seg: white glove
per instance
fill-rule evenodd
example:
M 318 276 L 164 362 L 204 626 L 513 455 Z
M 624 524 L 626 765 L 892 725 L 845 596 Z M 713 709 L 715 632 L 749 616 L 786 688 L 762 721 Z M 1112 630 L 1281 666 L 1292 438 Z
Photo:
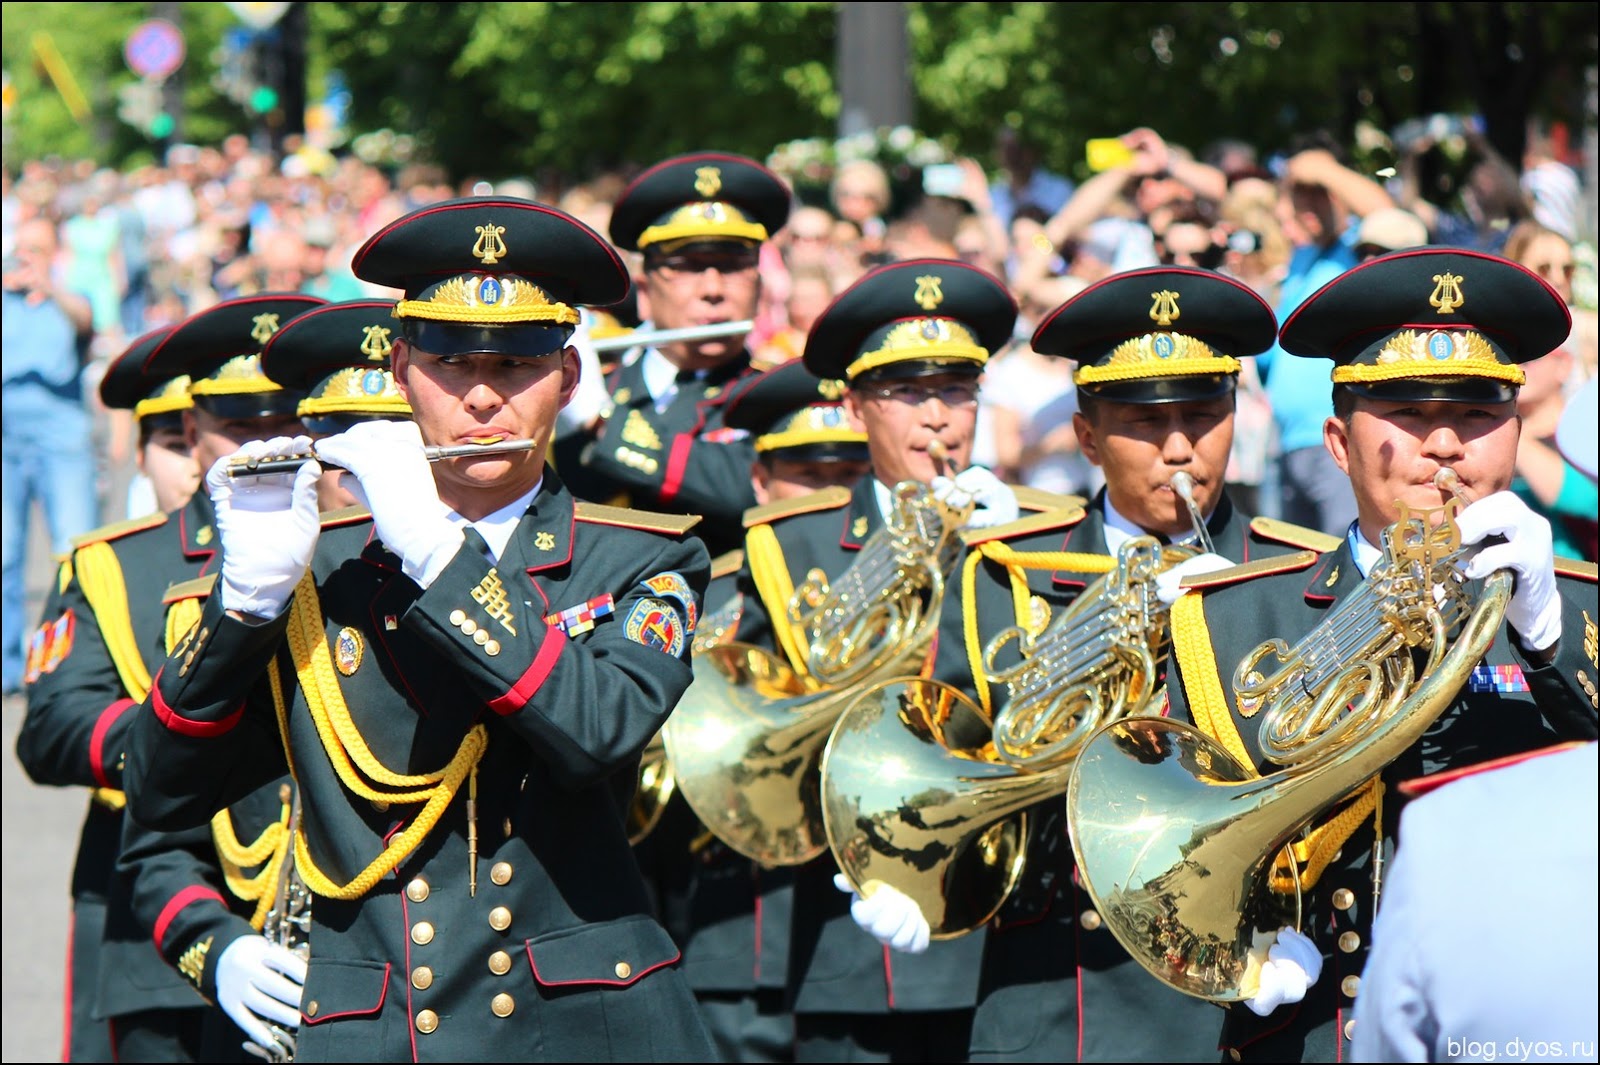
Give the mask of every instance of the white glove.
M 1232 567 L 1235 563 L 1215 553 L 1203 553 L 1182 562 L 1158 574 L 1155 579 L 1157 596 L 1164 605 L 1171 606 L 1184 593 L 1179 584 L 1187 577 L 1220 570 Z
M 1276 941 L 1267 952 L 1267 960 L 1261 964 L 1258 994 L 1241 1001 L 1255 1014 L 1265 1017 L 1282 1005 L 1300 1002 L 1320 975 L 1323 961 L 1321 953 L 1311 940 L 1291 927 L 1285 926 L 1277 934 Z
M 1459 513 L 1457 524 L 1464 544 L 1476 544 L 1495 534 L 1506 537 L 1506 542 L 1483 546 L 1473 554 L 1461 571 L 1469 579 L 1479 579 L 1502 567 L 1515 573 L 1515 589 L 1504 617 L 1520 636 L 1523 647 L 1536 651 L 1548 649 L 1562 636 L 1562 603 L 1557 591 L 1553 563 L 1553 543 L 1550 523 L 1510 491 L 1499 491 L 1474 502 Z
M 917 903 L 904 893 L 881 881 L 875 882 L 869 896 L 864 898 L 856 893 L 843 873 L 835 874 L 834 883 L 837 888 L 852 895 L 851 914 L 857 924 L 876 939 L 899 952 L 917 954 L 926 950 L 930 941 L 930 928 Z
M 426 590 L 458 552 L 464 541 L 462 530 L 449 520 L 449 509 L 440 501 L 430 465 L 425 456 L 420 431 L 414 422 L 379 420 L 358 423 L 344 432 L 320 440 L 316 446 L 321 458 L 348 471 L 355 481 L 343 484 L 371 512 L 380 540 L 401 559 L 403 572 Z
M 232 478 L 226 473 L 230 463 L 242 459 L 261 459 L 307 453 L 311 438 L 299 436 L 247 442 L 239 451 L 214 463 L 206 475 L 206 486 L 215 510 L 215 523 L 222 547 L 221 590 L 223 608 L 270 619 L 281 614 L 310 562 L 321 529 L 315 483 L 323 471 L 316 461 L 307 461 L 292 473 Z
M 259 1051 L 283 1043 L 286 1036 L 290 1049 L 300 1022 L 300 1003 L 307 970 L 307 962 L 291 951 L 260 935 L 250 934 L 235 939 L 224 951 L 218 961 L 216 970 L 217 1004 L 248 1035 L 247 1050 L 253 1044 Z M 276 1035 L 272 1025 L 283 1031 Z
M 1014 491 L 991 471 L 981 466 L 971 466 L 956 475 L 954 479 L 941 476 L 934 477 L 930 483 L 934 498 L 952 507 L 959 507 L 971 502 L 977 504 L 965 527 L 975 529 L 989 528 L 1017 520 L 1020 512 Z

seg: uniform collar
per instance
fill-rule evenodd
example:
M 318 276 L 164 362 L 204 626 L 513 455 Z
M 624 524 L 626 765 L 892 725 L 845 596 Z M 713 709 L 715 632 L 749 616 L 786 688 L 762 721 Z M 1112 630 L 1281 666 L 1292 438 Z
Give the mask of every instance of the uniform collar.
M 884 492 L 883 500 L 888 500 L 887 492 L 872 474 L 868 473 L 854 486 L 841 535 L 840 546 L 848 550 L 859 550 L 868 536 L 877 529 L 885 525 L 884 504 L 880 502 L 879 490 Z
M 1347 532 L 1346 541 L 1355 565 L 1364 579 L 1380 560 L 1382 556 L 1381 550 L 1369 542 L 1360 530 L 1359 523 L 1353 521 Z
M 215 522 L 215 512 L 209 496 L 201 487 L 178 511 L 180 538 L 184 555 L 189 558 L 214 556 L 220 549 Z
M 448 511 L 447 517 L 454 526 L 461 529 L 473 528 L 482 536 L 492 555 L 491 561 L 497 562 L 504 554 L 517 525 L 543 486 L 543 478 L 535 487 L 509 504 L 478 520 L 470 521 L 453 510 Z
M 1191 532 L 1174 540 L 1160 534 L 1149 533 L 1118 512 L 1110 502 L 1109 493 L 1102 488 L 1098 500 L 1103 509 L 1105 543 L 1108 553 L 1115 557 L 1123 544 L 1134 537 L 1152 535 L 1164 543 L 1171 543 L 1182 546 L 1197 546 L 1195 533 Z M 1228 525 L 1232 514 L 1231 503 L 1225 493 L 1219 497 L 1217 505 L 1206 521 L 1207 531 L 1215 543 Z

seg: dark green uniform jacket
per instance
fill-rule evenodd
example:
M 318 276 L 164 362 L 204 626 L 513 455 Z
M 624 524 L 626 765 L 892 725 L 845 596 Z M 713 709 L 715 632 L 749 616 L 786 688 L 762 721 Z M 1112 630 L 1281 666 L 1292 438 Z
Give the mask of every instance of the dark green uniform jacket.
M 42 625 L 29 651 L 28 709 L 17 740 L 18 759 L 35 783 L 94 788 L 81 835 L 73 875 L 73 957 L 68 983 L 74 1048 L 86 1038 L 105 1042 L 104 1026 L 93 1023 L 148 1010 L 199 1009 L 205 1004 L 151 946 L 148 936 L 106 941 L 107 905 L 122 829 L 123 750 L 142 692 L 130 692 L 117 660 L 145 682 L 166 656 L 164 595 L 170 585 L 215 570 L 217 546 L 209 498 L 199 493 L 171 515 L 153 515 L 106 527 L 80 539 L 46 605 Z M 115 995 L 96 1003 L 101 967 L 117 976 Z M 74 1051 L 74 1060 L 89 1060 L 100 1055 Z M 112 922 L 126 924 L 126 908 Z
M 983 977 L 973 1028 L 970 1059 L 980 1061 L 1215 1061 L 1220 1010 L 1209 1002 L 1179 993 L 1154 979 L 1128 955 L 1102 922 L 1087 891 L 1078 883 L 1066 825 L 1063 782 L 1062 794 L 1031 807 L 1025 875 L 992 923 L 982 967 Z M 1006 627 L 1018 624 L 1008 570 L 987 558 L 978 567 L 970 600 L 959 577 L 943 612 L 934 676 L 977 698 L 964 633 L 968 613 L 975 608 L 980 641 L 983 646 Z M 1104 491 L 1086 509 L 1047 522 L 1044 514 L 983 533 L 982 541 L 999 540 L 1018 553 L 1067 552 L 1106 556 Z M 1218 554 L 1238 562 L 1285 554 L 1304 546 L 1305 530 L 1240 514 L 1224 495 L 1206 525 Z M 1030 594 L 1043 602 L 1052 619 L 1102 577 L 1102 573 L 1026 569 Z M 995 707 L 1003 707 L 1009 694 L 1003 682 L 989 693 Z M 1006 666 L 1018 658 L 1013 642 L 997 665 Z
M 364 523 L 322 535 L 310 571 L 284 616 L 256 627 L 227 617 L 216 595 L 208 601 L 195 636 L 169 658 L 134 728 L 129 755 L 133 817 L 160 830 L 191 827 L 286 771 L 286 746 L 300 791 L 304 836 L 296 867 L 314 893 L 310 967 L 296 1060 L 686 1060 L 711 1054 L 690 993 L 676 967 L 679 951 L 654 918 L 628 842 L 625 818 L 636 785 L 638 757 L 690 683 L 689 643 L 707 581 L 708 556 L 686 521 L 577 504 L 549 468 L 543 486 L 495 565 L 475 531 L 430 589 L 420 590 Z
M 618 367 L 607 381 L 616 407 L 594 441 L 574 432 L 558 442 L 557 463 L 578 497 L 606 502 L 625 492 L 627 504 L 649 510 L 702 516 L 704 520 L 696 531 L 714 556 L 742 546 L 741 515 L 756 503 L 749 475 L 755 452 L 746 432 L 723 426 L 724 406 L 732 386 L 758 372 L 746 353 L 713 370 L 703 379 L 682 381 L 667 409 L 658 412 L 644 381 L 640 360 Z M 581 472 L 566 473 L 581 465 Z
M 1417 742 L 1397 755 L 1381 772 L 1386 785 L 1381 799 L 1383 846 L 1391 853 L 1405 800 L 1394 783 L 1566 741 L 1596 737 L 1594 632 L 1595 584 L 1593 564 L 1558 562 L 1558 586 L 1564 605 L 1563 632 L 1554 661 L 1536 667 L 1513 643 L 1504 624 L 1491 647 L 1451 703 Z M 1263 1019 L 1242 1006 L 1227 1009 L 1221 1046 L 1234 1060 L 1335 1061 L 1348 1058 L 1354 1002 L 1368 949 L 1373 912 L 1374 815 L 1365 815 L 1305 896 L 1301 930 L 1319 944 L 1325 957 L 1321 976 L 1301 1003 L 1281 1007 Z M 1363 581 L 1347 541 L 1333 551 L 1306 557 L 1287 570 L 1252 577 L 1224 572 L 1199 579 L 1204 616 L 1216 664 L 1231 720 L 1256 770 L 1265 774 L 1277 768 L 1262 757 L 1255 721 L 1241 716 L 1230 682 L 1236 665 L 1267 639 L 1281 638 L 1291 646 L 1321 623 Z M 1196 681 L 1179 668 L 1169 688 L 1172 718 L 1192 721 L 1190 685 Z

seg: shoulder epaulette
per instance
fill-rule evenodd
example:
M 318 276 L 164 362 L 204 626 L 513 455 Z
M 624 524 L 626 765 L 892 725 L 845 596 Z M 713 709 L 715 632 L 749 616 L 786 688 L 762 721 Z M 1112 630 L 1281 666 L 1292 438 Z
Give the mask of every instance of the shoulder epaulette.
M 980 529 L 963 530 L 959 535 L 963 542 L 969 546 L 1055 529 L 1065 529 L 1074 526 L 1083 520 L 1085 512 L 1082 506 L 1063 506 L 1035 513 L 1001 525 Z
M 1251 531 L 1264 538 L 1296 547 L 1312 550 L 1320 553 L 1336 549 L 1342 543 L 1342 538 L 1281 520 L 1264 517 L 1257 517 L 1251 520 L 1249 527 Z
M 372 516 L 367 508 L 357 505 L 345 507 L 320 513 L 321 528 L 335 527 L 368 519 Z
M 1590 583 L 1597 583 L 1597 563 L 1557 556 L 1554 560 L 1554 569 L 1557 574 L 1570 577 Z
M 168 605 L 181 600 L 207 597 L 216 583 L 217 575 L 213 574 L 169 585 L 163 597 L 163 604 Z
M 710 578 L 715 579 L 728 576 L 736 572 L 744 565 L 745 552 L 741 549 L 736 549 L 725 553 L 710 561 Z
M 1012 486 L 1015 498 L 1021 509 L 1031 511 L 1047 511 L 1056 509 L 1077 507 L 1081 510 L 1087 501 L 1081 496 L 1062 494 L 1026 486 Z
M 1591 741 L 1576 740 L 1557 744 L 1532 751 L 1505 756 L 1479 763 L 1400 782 L 1397 789 L 1405 796 L 1412 798 L 1431 792 L 1444 785 L 1455 781 L 1520 764 L 1534 759 L 1588 745 Z
M 71 542 L 75 549 L 94 543 L 111 541 L 135 532 L 163 525 L 167 520 L 167 514 L 160 512 L 150 514 L 102 526 L 80 536 Z
M 701 521 L 701 516 L 669 514 L 618 507 L 580 501 L 575 503 L 575 518 L 580 521 L 681 535 L 691 529 Z
M 1267 575 L 1302 570 L 1313 564 L 1319 558 L 1319 553 L 1311 550 L 1303 550 L 1295 553 L 1256 560 L 1226 569 L 1190 576 L 1179 583 L 1182 589 L 1211 589 L 1233 584 Z
M 832 486 L 813 493 L 784 500 L 778 500 L 747 509 L 743 515 L 743 525 L 747 528 L 768 523 L 777 519 L 805 513 L 835 509 L 848 504 L 852 494 L 850 489 L 842 486 Z

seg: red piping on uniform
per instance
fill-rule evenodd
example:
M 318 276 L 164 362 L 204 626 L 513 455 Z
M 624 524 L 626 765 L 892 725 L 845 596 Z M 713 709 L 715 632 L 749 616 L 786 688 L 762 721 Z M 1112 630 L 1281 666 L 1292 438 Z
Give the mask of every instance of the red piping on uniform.
M 632 973 L 629 979 L 604 980 L 586 979 L 559 981 L 548 980 L 540 975 L 533 953 L 531 941 L 525 941 L 525 948 L 535 979 L 540 985 L 549 987 L 593 985 L 614 986 L 629 986 L 658 969 L 675 964 L 681 959 L 681 951 L 677 952 L 670 958 L 640 971 Z
M 892 962 L 890 947 L 886 943 L 882 948 L 884 974 L 885 978 L 887 1007 L 891 1012 L 895 1006 L 895 999 L 893 987 Z
M 76 930 L 76 915 L 75 910 L 69 915 L 67 939 L 64 990 L 64 1026 L 59 1060 L 64 1063 L 71 1060 L 71 1048 L 73 977 L 72 956 Z
M 530 667 L 505 694 L 487 702 L 488 707 L 496 713 L 504 716 L 521 709 L 540 688 L 559 657 L 566 640 L 560 629 L 547 624 L 544 637 Z
M 226 907 L 226 903 L 221 894 L 212 888 L 200 885 L 192 885 L 183 889 L 169 899 L 161 911 L 153 927 L 153 940 L 158 950 L 162 950 L 164 938 L 171 923 L 182 910 L 193 903 L 205 900 L 212 900 Z
M 319 1014 L 315 1019 L 302 1013 L 302 1022 L 309 1026 L 344 1017 L 372 1015 L 380 1012 L 386 998 L 392 964 L 385 962 L 383 984 L 379 999 L 375 1005 L 368 1008 L 348 1010 L 336 1013 Z
M 663 502 L 669 502 L 673 500 L 681 488 L 684 475 L 693 443 L 693 438 L 688 434 L 680 434 L 674 441 L 668 458 L 666 471 L 664 475 L 660 497 Z
M 202 738 L 212 738 L 228 732 L 237 724 L 244 710 L 243 701 L 232 714 L 216 722 L 194 721 L 183 717 L 173 710 L 163 699 L 158 686 L 153 686 L 151 692 L 153 709 L 161 723 L 170 730 L 186 736 Z
M 124 698 L 114 702 L 105 709 L 97 720 L 91 736 L 88 755 L 92 774 L 100 786 L 108 788 L 114 787 L 105 773 L 104 760 L 104 744 L 105 736 L 113 722 L 119 718 L 124 712 L 139 704 L 130 698 Z

